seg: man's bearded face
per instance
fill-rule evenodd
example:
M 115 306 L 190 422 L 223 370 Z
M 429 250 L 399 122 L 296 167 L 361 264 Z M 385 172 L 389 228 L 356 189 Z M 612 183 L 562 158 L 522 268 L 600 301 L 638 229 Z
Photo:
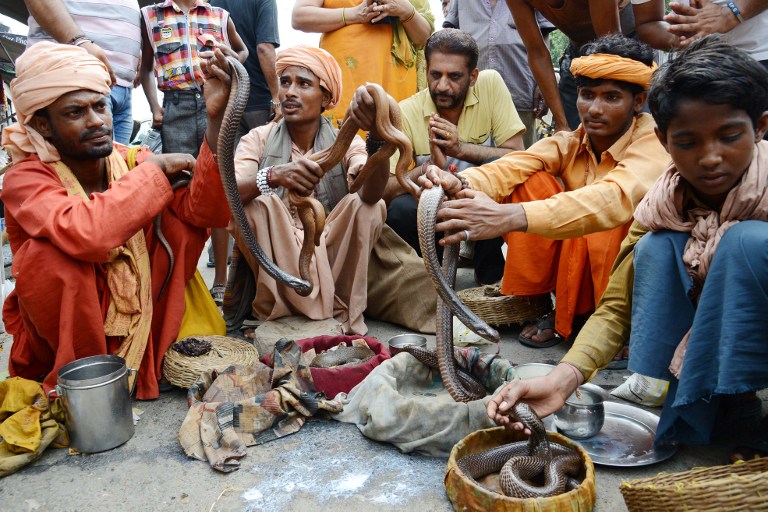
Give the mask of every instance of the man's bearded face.
M 472 71 L 467 64 L 467 57 L 463 55 L 449 54 L 435 52 L 430 55 L 427 67 L 427 77 L 430 94 L 438 110 L 450 110 L 461 106 L 464 102 L 469 88 L 472 83 Z
M 95 92 L 82 90 L 65 94 L 45 109 L 48 114 L 47 119 L 50 133 L 44 134 L 59 153 L 61 157 L 77 160 L 92 160 L 106 157 L 113 151 L 112 136 L 112 118 L 107 97 Z

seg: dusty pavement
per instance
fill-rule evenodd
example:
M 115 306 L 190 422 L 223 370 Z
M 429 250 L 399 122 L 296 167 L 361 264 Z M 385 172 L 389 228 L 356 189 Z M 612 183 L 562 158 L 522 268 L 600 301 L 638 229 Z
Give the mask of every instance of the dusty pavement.
M 99 454 L 71 456 L 64 450 L 49 449 L 39 461 L 0 481 L 0 511 L 120 511 L 124 510 L 237 511 L 315 511 L 354 512 L 387 510 L 439 511 L 451 510 L 443 482 L 446 460 L 403 454 L 392 446 L 368 440 L 353 425 L 330 421 L 310 421 L 296 434 L 249 449 L 240 469 L 227 475 L 214 471 L 206 463 L 187 459 L 177 440 L 177 433 L 187 409 L 185 392 L 178 390 L 162 394 L 159 400 L 133 403 L 143 412 L 134 437 L 118 448 Z M 626 511 L 619 489 L 620 481 L 654 475 L 659 471 L 676 472 L 691 468 L 726 463 L 728 448 L 721 447 L 684 447 L 669 460 L 642 468 L 617 468 L 596 466 L 597 484 L 596 512 Z M 568 347 L 564 344 L 548 349 L 537 350 L 524 347 L 514 340 L 518 334 L 514 328 L 503 331 L 502 355 L 516 364 L 527 362 L 557 362 Z M 370 334 L 382 341 L 405 330 L 391 324 L 369 320 Z M 606 387 L 619 385 L 628 373 L 621 371 L 602 371 L 593 382 Z M 6 371 L 10 342 L 8 335 L 2 335 L 3 351 L 0 355 L 0 372 Z M 472 286 L 471 271 L 463 270 L 458 285 Z M 205 268 L 205 255 L 199 267 L 207 281 L 212 280 L 212 271 Z

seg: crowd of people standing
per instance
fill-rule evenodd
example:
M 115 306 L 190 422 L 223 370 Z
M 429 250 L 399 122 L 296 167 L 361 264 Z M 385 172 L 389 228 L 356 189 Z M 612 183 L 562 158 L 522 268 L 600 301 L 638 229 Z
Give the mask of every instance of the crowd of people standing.
M 187 288 L 210 232 L 215 277 L 209 300 L 221 307 L 228 327 L 248 337 L 258 323 L 293 315 L 338 320 L 348 334 L 366 334 L 365 314 L 425 332 L 434 331 L 435 296 L 421 263 L 416 230 L 416 201 L 393 177 L 399 154 L 376 164 L 362 188 L 352 193 L 349 185 L 385 141 L 374 122 L 374 101 L 364 84 L 377 83 L 400 104 L 404 134 L 412 143 L 408 176 L 425 188 L 441 183 L 450 197 L 438 215 L 436 248 L 459 243 L 480 284 L 498 284 L 503 295 L 555 297 L 553 311 L 522 329 L 518 342 L 535 349 L 577 339 L 551 380 L 511 384 L 492 399 L 488 415 L 505 425 L 513 402 L 528 398 L 544 413 L 603 365 L 631 354 L 630 368 L 672 382 L 659 438 L 708 443 L 717 423 L 719 396 L 751 396 L 768 384 L 765 349 L 746 332 L 763 332 L 765 297 L 765 134 L 768 127 L 768 15 L 765 2 L 703 0 L 687 5 L 673 3 L 665 16 L 662 1 L 602 2 L 595 0 L 453 0 L 443 3 L 446 28 L 437 28 L 428 0 L 295 0 L 290 15 L 293 29 L 321 33 L 319 47 L 279 48 L 276 0 L 167 0 L 140 8 L 137 0 L 25 0 L 30 12 L 29 48 L 18 61 L 11 89 L 20 122 L 3 130 L 2 142 L 14 159 L 2 192 L 17 285 L 3 307 L 7 330 L 14 335 L 10 371 L 52 387 L 60 366 L 84 356 L 117 352 L 139 367 L 138 398 L 156 398 L 163 383 L 162 358 L 183 327 Z M 230 80 L 226 56 L 245 64 L 252 88 L 238 138 L 235 167 L 241 200 L 258 242 L 278 265 L 296 275 L 304 229 L 285 192 L 317 197 L 328 217 L 309 269 L 316 285 L 308 296 L 300 296 L 262 271 L 233 223 L 221 183 L 216 147 Z M 141 83 L 162 138 L 161 156 L 129 147 L 131 92 Z M 333 145 L 342 122 L 355 122 L 361 129 L 339 164 L 325 174 L 310 156 Z M 164 231 L 180 263 L 172 269 L 151 224 L 162 211 Z M 556 133 L 537 141 L 535 125 L 543 100 L 551 111 Z M 548 39 L 555 28 L 569 39 L 556 75 Z M 658 72 L 653 48 L 680 53 Z M 705 61 L 729 59 L 692 87 Z M 178 175 L 195 170 L 188 188 L 172 185 Z M 730 304 L 740 293 L 750 298 L 737 313 Z M 664 296 L 664 274 L 681 281 Z M 740 281 L 729 278 L 742 268 L 758 269 Z M 602 333 L 606 343 L 576 335 Z M 727 87 L 754 100 L 748 106 Z M 170 289 L 158 294 L 169 271 Z M 712 367 L 714 352 L 726 363 Z

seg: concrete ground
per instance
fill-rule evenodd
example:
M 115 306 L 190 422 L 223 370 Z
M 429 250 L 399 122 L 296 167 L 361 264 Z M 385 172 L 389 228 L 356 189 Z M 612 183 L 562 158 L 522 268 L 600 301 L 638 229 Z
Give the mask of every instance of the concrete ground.
M 362 436 L 355 426 L 334 421 L 309 421 L 298 433 L 249 449 L 240 469 L 230 474 L 219 473 L 203 462 L 187 459 L 179 445 L 177 434 L 187 410 L 185 391 L 175 390 L 161 395 L 158 400 L 133 403 L 143 411 L 135 435 L 126 444 L 104 453 L 73 456 L 60 449 L 50 449 L 36 462 L 16 473 L 0 480 L 0 511 L 118 511 L 122 510 L 241 511 L 316 511 L 350 512 L 392 510 L 447 511 L 453 508 L 446 496 L 443 480 L 446 460 L 399 453 L 393 446 L 372 441 Z M 728 447 L 705 447 L 683 447 L 670 460 L 642 468 L 596 466 L 597 484 L 596 512 L 627 510 L 618 487 L 621 481 L 650 476 L 662 471 L 673 472 L 726 463 Z M 529 349 L 515 341 L 518 329 L 503 330 L 501 354 L 515 364 L 530 362 L 557 362 L 567 349 L 565 344 L 547 349 Z M 370 335 L 383 341 L 405 330 L 395 325 L 369 320 Z M 618 386 L 629 373 L 623 371 L 601 371 L 593 382 L 607 388 Z M 0 373 L 6 370 L 11 341 L 7 335 L 1 335 Z M 471 270 L 461 269 L 459 287 L 474 286 Z M 199 266 L 207 282 L 212 282 L 212 270 L 205 268 L 205 254 Z

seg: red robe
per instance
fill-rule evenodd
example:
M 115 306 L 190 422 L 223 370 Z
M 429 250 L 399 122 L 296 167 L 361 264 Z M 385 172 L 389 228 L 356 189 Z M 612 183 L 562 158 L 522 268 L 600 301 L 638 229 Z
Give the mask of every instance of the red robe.
M 159 397 L 158 381 L 162 374 L 162 358 L 178 333 L 185 308 L 184 293 L 186 283 L 192 278 L 211 227 L 227 227 L 230 216 L 218 169 L 208 145 L 204 141 L 198 158 L 194 177 L 190 184 L 173 192 L 162 170 L 151 162 L 140 163 L 126 175 L 111 184 L 105 192 L 92 194 L 89 203 L 68 194 L 53 168 L 34 155 L 14 165 L 6 174 L 2 195 L 5 206 L 7 231 L 14 257 L 12 271 L 17 287 L 6 299 L 2 312 L 7 331 L 14 336 L 9 365 L 10 375 L 42 381 L 46 392 L 55 387 L 58 369 L 79 358 L 116 352 L 121 339 L 104 336 L 104 320 L 110 299 L 104 266 L 109 251 L 121 245 L 140 229 L 144 230 L 150 259 L 152 290 L 155 299 L 151 333 L 138 373 L 137 399 L 150 399 Z M 153 231 L 153 218 L 163 211 L 163 233 L 173 249 L 176 261 L 175 268 L 161 301 L 155 300 L 169 268 L 169 258 Z

